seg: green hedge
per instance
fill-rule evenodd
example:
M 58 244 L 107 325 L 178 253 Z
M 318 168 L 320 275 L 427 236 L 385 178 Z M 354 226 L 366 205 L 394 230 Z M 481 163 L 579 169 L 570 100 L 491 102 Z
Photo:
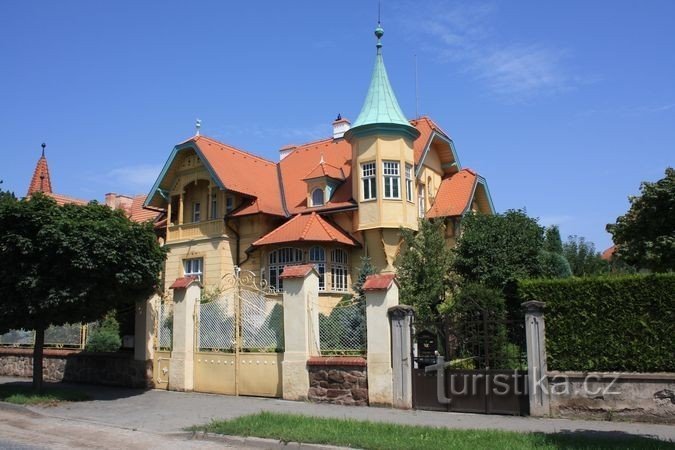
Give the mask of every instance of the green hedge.
M 537 300 L 546 302 L 545 314 L 548 366 L 549 370 L 596 371 L 675 372 L 675 273 L 644 276 L 640 275 L 554 280 L 529 280 L 518 282 L 518 293 L 521 300 Z

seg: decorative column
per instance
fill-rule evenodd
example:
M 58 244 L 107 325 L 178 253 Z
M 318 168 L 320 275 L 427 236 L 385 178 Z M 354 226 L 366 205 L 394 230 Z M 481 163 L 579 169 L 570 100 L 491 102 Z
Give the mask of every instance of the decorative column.
M 392 365 L 393 375 L 393 407 L 403 409 L 412 409 L 412 326 L 414 313 L 412 307 L 405 305 L 400 305 L 389 308 L 389 316 L 391 324 Z
M 305 265 L 289 266 L 285 267 L 281 275 L 284 289 L 283 299 L 284 313 L 284 359 L 282 363 L 282 395 L 285 400 L 306 400 L 310 386 L 307 365 L 308 358 L 317 354 L 318 324 L 318 310 L 315 304 L 318 298 L 319 280 L 318 274 L 312 265 Z
M 184 214 L 184 202 L 185 192 L 181 191 L 179 199 L 179 204 L 178 221 L 178 225 L 182 225 L 183 224 Z
M 550 416 L 550 399 L 547 372 L 544 311 L 545 303 L 538 301 L 529 301 L 521 304 L 525 310 L 525 317 L 528 371 L 528 390 L 529 396 L 530 416 L 537 417 L 546 416 Z
M 363 285 L 366 297 L 367 343 L 367 367 L 369 402 L 369 406 L 393 406 L 393 383 L 391 341 L 391 333 L 388 312 L 389 308 L 397 306 L 399 301 L 399 289 L 394 274 L 369 275 Z
M 170 364 L 168 389 L 178 391 L 191 391 L 194 387 L 194 318 L 195 306 L 201 295 L 200 283 L 197 277 L 188 276 L 177 279 L 170 287 L 174 292 L 173 327 L 173 341 Z

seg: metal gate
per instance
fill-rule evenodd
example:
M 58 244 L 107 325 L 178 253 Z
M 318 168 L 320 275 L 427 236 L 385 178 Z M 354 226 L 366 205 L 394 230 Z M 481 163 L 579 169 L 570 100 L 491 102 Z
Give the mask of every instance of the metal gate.
M 281 363 L 283 359 L 283 309 L 280 295 L 274 290 L 265 287 L 264 283 L 257 283 L 255 274 L 235 268 L 235 273 L 224 276 L 219 287 L 207 296 L 208 300 L 196 305 L 195 318 L 194 391 L 222 394 L 279 397 L 282 393 Z
M 526 348 L 525 344 L 524 321 L 500 319 L 488 310 L 480 310 L 467 314 L 460 314 L 443 323 L 430 325 L 416 324 L 416 333 L 414 347 L 413 390 L 413 404 L 416 409 L 443 411 L 517 415 L 526 415 L 528 411 Z

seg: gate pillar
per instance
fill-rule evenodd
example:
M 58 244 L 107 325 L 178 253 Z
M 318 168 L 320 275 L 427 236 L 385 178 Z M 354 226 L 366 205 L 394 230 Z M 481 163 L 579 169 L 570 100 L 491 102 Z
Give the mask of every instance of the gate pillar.
M 307 365 L 308 358 L 317 354 L 318 324 L 318 310 L 315 304 L 318 297 L 319 281 L 318 274 L 312 265 L 285 266 L 282 275 L 284 291 L 283 297 L 284 319 L 284 358 L 282 364 L 282 395 L 285 400 L 306 400 L 310 386 Z
M 390 307 L 388 312 L 391 322 L 391 334 L 393 382 L 393 407 L 403 409 L 412 409 L 412 323 L 414 314 L 412 307 L 405 305 Z
M 143 301 L 137 302 L 135 309 L 134 350 L 134 359 L 142 361 L 152 360 L 154 351 L 153 345 L 154 323 L 154 319 L 156 314 L 155 307 L 160 301 L 159 296 L 156 294 Z
M 173 325 L 173 338 L 169 374 L 168 389 L 176 391 L 192 391 L 194 387 L 194 364 L 193 360 L 194 350 L 194 315 L 195 305 L 199 300 L 201 292 L 199 280 L 195 277 L 188 276 L 176 280 L 170 287 L 174 292 Z
M 529 301 L 521 304 L 525 310 L 525 317 L 528 373 L 528 388 L 530 416 L 546 416 L 550 415 L 550 402 L 547 372 L 547 362 L 545 338 L 545 324 L 543 311 L 545 306 L 545 302 L 535 301 Z
M 367 364 L 369 405 L 393 406 L 393 381 L 390 325 L 388 315 L 388 309 L 399 304 L 399 292 L 398 285 L 395 279 L 395 274 L 379 274 L 368 276 L 363 285 L 366 298 L 367 336 Z

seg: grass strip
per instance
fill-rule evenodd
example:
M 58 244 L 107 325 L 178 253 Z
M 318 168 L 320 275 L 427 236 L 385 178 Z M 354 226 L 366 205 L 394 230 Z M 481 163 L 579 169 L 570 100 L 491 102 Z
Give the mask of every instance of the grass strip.
M 212 433 L 277 439 L 284 442 L 297 442 L 332 445 L 368 449 L 418 449 L 423 448 L 446 449 L 576 449 L 675 449 L 675 444 L 626 434 L 620 435 L 598 432 L 545 434 L 541 433 L 522 433 L 494 430 L 464 430 L 403 425 L 343 419 L 336 419 L 264 412 L 224 421 L 214 421 L 207 425 L 191 427 L 193 431 L 204 431 Z
M 0 385 L 0 401 L 3 401 L 15 404 L 24 405 L 53 404 L 66 401 L 72 402 L 89 400 L 91 397 L 87 394 L 83 392 L 71 389 L 61 388 L 46 388 L 40 393 L 34 392 L 31 387 L 27 386 L 4 385 Z

